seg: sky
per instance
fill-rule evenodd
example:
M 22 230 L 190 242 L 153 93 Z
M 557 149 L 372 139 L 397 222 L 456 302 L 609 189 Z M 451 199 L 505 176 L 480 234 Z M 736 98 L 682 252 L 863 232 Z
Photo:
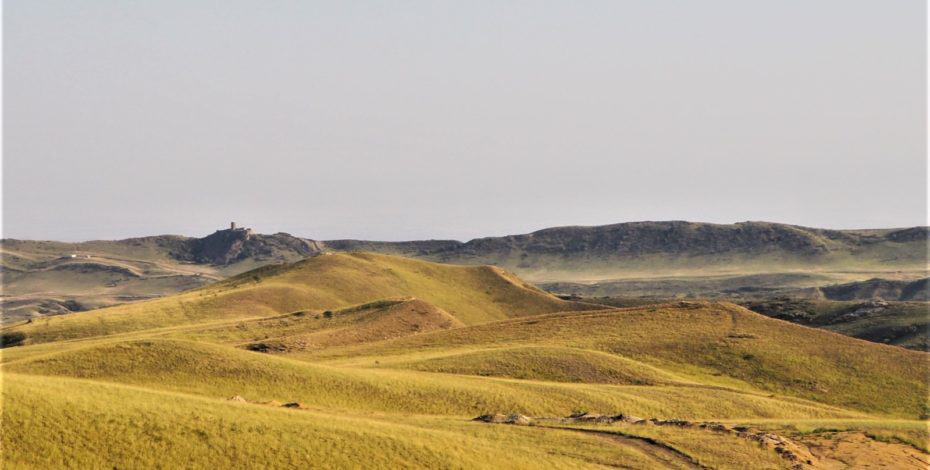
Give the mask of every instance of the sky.
M 264 233 L 284 232 L 315 239 L 459 239 L 521 233 L 552 226 L 593 225 L 643 220 L 685 220 L 724 223 L 761 220 L 829 228 L 874 228 L 927 225 L 926 2 L 922 0 L 480 1 L 222 1 L 8 0 L 3 3 L 3 237 L 73 241 L 164 234 L 203 236 L 234 221 Z

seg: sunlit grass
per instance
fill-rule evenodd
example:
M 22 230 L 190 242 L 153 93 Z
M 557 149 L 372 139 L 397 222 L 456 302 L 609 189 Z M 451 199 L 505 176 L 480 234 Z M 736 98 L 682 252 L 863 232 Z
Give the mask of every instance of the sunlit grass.
M 163 299 L 46 320 L 13 329 L 27 334 L 25 345 L 2 349 L 4 468 L 107 467 L 229 468 L 251 466 L 298 467 L 309 461 L 322 467 L 556 468 L 688 466 L 649 446 L 577 430 L 483 424 L 469 421 L 483 413 L 519 413 L 531 416 L 560 417 L 576 411 L 746 424 L 797 437 L 832 429 L 861 431 L 883 442 L 926 449 L 926 423 L 915 420 L 927 412 L 927 354 L 867 342 L 766 318 L 731 304 L 699 302 L 604 310 L 558 300 L 497 269 L 452 267 L 379 255 L 326 255 L 288 267 L 266 267 L 219 285 Z M 659 441 L 695 461 L 714 468 L 776 468 L 789 466 L 776 452 L 736 436 L 695 429 L 617 424 L 603 430 Z M 276 345 L 271 354 L 246 350 L 258 342 Z M 302 409 L 285 409 L 278 405 L 297 401 Z M 242 396 L 248 403 L 228 401 L 231 396 Z

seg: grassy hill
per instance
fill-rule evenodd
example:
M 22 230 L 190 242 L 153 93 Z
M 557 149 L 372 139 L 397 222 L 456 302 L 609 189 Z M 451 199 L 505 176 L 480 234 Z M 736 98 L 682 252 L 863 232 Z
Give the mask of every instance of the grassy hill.
M 927 302 L 870 300 L 860 301 L 840 301 L 800 299 L 782 296 L 768 298 L 733 300 L 738 304 L 760 314 L 794 323 L 826 330 L 873 342 L 897 346 L 919 351 L 930 352 L 930 306 Z M 606 297 L 587 298 L 568 296 L 566 297 L 603 305 L 623 308 L 667 303 L 668 300 L 650 298 Z
M 410 296 L 428 302 L 464 324 L 473 324 L 523 315 L 530 315 L 594 307 L 562 300 L 539 290 L 498 268 L 485 266 L 469 267 L 437 264 L 378 254 L 352 253 L 322 255 L 284 266 L 278 265 L 263 267 L 210 286 L 169 297 L 58 317 L 40 319 L 13 329 L 26 335 L 26 343 L 35 343 L 132 332 L 155 328 L 168 328 L 222 320 L 263 318 L 310 309 L 320 316 L 326 310 L 338 309 L 376 300 Z
M 840 456 L 831 447 L 919 465 L 926 459 L 927 354 L 872 343 L 771 319 L 729 303 L 687 302 L 614 309 L 560 300 L 497 268 L 444 265 L 384 255 L 356 253 L 324 255 L 291 264 L 260 268 L 190 292 L 149 301 L 42 319 L 2 330 L 4 337 L 20 341 L 1 350 L 3 453 L 6 467 L 243 466 L 259 461 L 283 468 L 311 460 L 325 466 L 487 466 L 597 468 L 621 465 L 634 468 L 814 468 Z M 562 418 L 580 412 L 686 420 L 692 424 L 586 424 Z M 523 414 L 533 426 L 497 425 L 470 421 L 486 413 Z M 811 462 L 793 460 L 759 435 L 772 432 Z M 694 423 L 722 422 L 727 432 Z
M 464 373 L 484 370 L 483 375 L 511 375 L 550 380 L 565 373 L 564 361 L 573 361 L 571 371 L 580 375 L 587 369 L 593 377 L 634 370 L 630 362 L 622 367 L 607 363 L 592 351 L 642 363 L 640 369 L 650 366 L 698 383 L 718 384 L 741 390 L 752 388 L 858 410 L 915 418 L 927 412 L 927 354 L 871 343 L 768 318 L 732 304 L 699 302 L 638 308 L 568 313 L 505 321 L 350 348 L 318 352 L 321 358 L 336 358 L 346 355 L 360 362 L 371 356 L 386 364 L 396 355 L 409 368 L 413 357 L 428 355 L 424 362 L 413 362 L 413 368 Z M 575 349 L 576 355 L 559 354 L 560 359 L 528 361 L 515 354 L 512 348 L 530 345 Z M 462 352 L 450 356 L 430 357 L 428 352 L 453 348 Z M 652 374 L 642 372 L 635 380 L 650 383 Z
M 316 409 L 292 409 L 91 381 L 7 374 L 3 386 L 4 418 L 3 444 L 5 468 L 58 468 L 67 466 L 110 467 L 117 463 L 138 467 L 233 468 L 258 462 L 279 468 L 300 467 L 310 461 L 325 468 L 349 468 L 361 465 L 379 468 L 413 467 L 428 468 L 485 468 L 505 464 L 510 468 L 606 468 L 621 462 L 629 468 L 654 468 L 668 465 L 661 447 L 642 440 L 642 447 L 618 444 L 598 434 L 532 427 L 494 426 L 443 417 L 391 415 L 351 415 Z M 732 435 L 676 435 L 670 439 L 677 448 L 688 449 L 688 457 L 711 464 L 760 468 L 783 468 L 779 455 Z M 690 460 L 672 461 L 670 468 L 694 468 Z M 53 429 L 70 431 L 65 433 L 41 432 Z
M 103 345 L 12 362 L 3 367 L 10 372 L 90 379 L 217 397 L 242 396 L 254 402 L 297 402 L 343 412 L 355 411 L 468 416 L 504 409 L 532 415 L 552 415 L 592 406 L 604 409 L 622 409 L 649 415 L 671 415 L 692 418 L 714 415 L 723 418 L 857 418 L 863 414 L 806 401 L 775 399 L 761 395 L 693 384 L 680 386 L 616 388 L 578 384 L 509 381 L 476 377 L 421 373 L 402 369 L 374 370 L 353 367 L 347 368 L 253 353 L 233 348 L 174 340 L 135 340 Z M 699 395 L 710 398 L 698 400 Z

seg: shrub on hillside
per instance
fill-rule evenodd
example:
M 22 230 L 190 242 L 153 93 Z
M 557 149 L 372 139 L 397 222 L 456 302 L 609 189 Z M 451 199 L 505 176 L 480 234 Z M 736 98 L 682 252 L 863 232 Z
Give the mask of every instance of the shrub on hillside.
M 25 333 L 21 332 L 13 331 L 15 332 L 7 332 L 0 334 L 0 348 L 20 345 L 26 338 Z

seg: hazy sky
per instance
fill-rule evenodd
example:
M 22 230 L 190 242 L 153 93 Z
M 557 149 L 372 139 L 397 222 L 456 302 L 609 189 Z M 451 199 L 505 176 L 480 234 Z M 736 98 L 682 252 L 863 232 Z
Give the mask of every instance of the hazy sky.
M 675 219 L 717 222 L 764 220 L 837 228 L 926 225 L 926 4 L 924 0 L 781 0 L 497 1 L 419 2 L 4 0 L 4 237 L 76 240 L 171 233 L 202 236 L 234 220 L 263 232 L 282 231 L 317 239 L 353 237 L 370 239 L 457 238 L 520 233 L 549 226 Z

